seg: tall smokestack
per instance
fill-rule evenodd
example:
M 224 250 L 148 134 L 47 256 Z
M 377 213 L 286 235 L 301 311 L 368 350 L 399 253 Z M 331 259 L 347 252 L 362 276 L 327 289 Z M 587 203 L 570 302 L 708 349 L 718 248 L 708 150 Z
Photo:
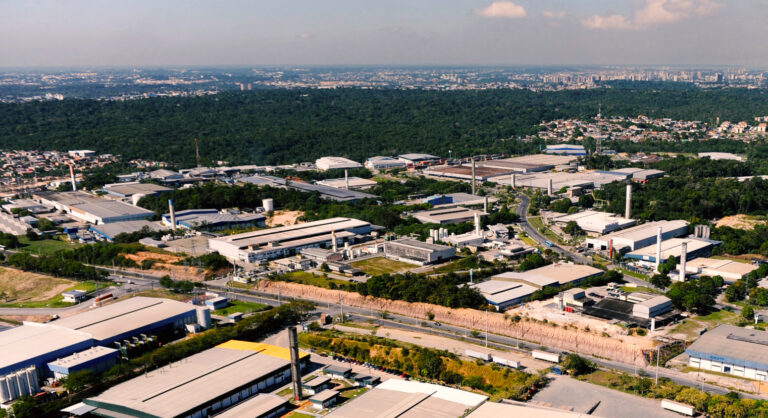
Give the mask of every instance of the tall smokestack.
M 657 230 L 656 256 L 656 272 L 659 272 L 659 270 L 661 262 L 661 253 L 662 233 L 662 229 L 660 226 Z
M 552 196 L 553 194 L 553 182 L 551 178 L 548 179 L 547 188 L 547 192 L 549 196 Z
M 335 230 L 332 230 L 331 236 L 332 244 L 332 250 L 333 252 L 337 252 L 338 251 L 336 234 L 335 235 Z
M 472 195 L 476 195 L 476 167 L 474 158 L 472 158 L 471 174 L 472 190 Z
M 72 164 L 69 164 L 70 173 L 71 179 L 72 189 L 73 191 L 77 191 L 77 187 L 76 182 L 74 171 Z
M 479 214 L 475 213 L 474 218 L 475 230 L 475 234 L 479 236 L 481 235 L 481 231 L 480 216 Z
M 487 213 L 488 213 L 489 198 L 486 194 L 486 196 L 484 196 L 484 212 Z
M 170 220 L 172 230 L 175 230 L 177 225 L 176 226 L 175 211 L 173 201 L 174 200 L 170 199 L 168 201 L 169 208 Z
M 631 200 L 632 186 L 633 185 L 629 184 L 626 187 L 626 199 L 625 214 L 625 218 L 629 219 L 630 217 L 631 219 Z
M 348 190 L 349 190 L 349 185 L 348 170 L 345 169 L 344 174 L 345 172 L 345 189 Z
M 681 256 L 679 277 L 680 281 L 684 282 L 686 279 L 686 272 L 687 250 L 687 242 L 683 242 L 682 245 L 681 252 Z
M 514 189 L 516 189 L 516 174 L 512 173 L 514 174 L 511 174 L 511 187 Z
M 292 384 L 294 395 L 294 400 L 297 401 L 301 400 L 302 396 L 301 379 L 301 367 L 299 361 L 299 348 L 297 334 L 297 330 L 295 326 L 291 326 L 288 330 L 289 334 L 289 348 L 291 360 L 291 366 Z

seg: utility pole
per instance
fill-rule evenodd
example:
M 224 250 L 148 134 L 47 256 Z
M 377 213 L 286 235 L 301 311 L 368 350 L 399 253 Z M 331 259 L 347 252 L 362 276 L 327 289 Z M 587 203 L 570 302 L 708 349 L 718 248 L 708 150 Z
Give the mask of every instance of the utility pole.
M 658 377 L 659 365 L 660 351 L 660 347 L 661 346 L 657 347 L 656 370 L 655 380 L 655 384 L 658 385 Z
M 341 317 L 340 323 L 344 323 L 344 321 L 343 304 L 342 295 L 340 291 L 339 294 L 339 300 Z
M 488 348 L 488 310 L 486 307 L 485 314 L 485 347 Z

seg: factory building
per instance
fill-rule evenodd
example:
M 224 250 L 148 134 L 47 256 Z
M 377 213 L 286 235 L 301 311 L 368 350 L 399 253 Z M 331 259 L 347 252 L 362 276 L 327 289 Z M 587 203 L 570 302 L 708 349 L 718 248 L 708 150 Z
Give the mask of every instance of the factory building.
M 232 415 L 234 407 L 259 395 L 266 394 L 291 380 L 289 349 L 263 344 L 232 340 L 184 359 L 183 361 L 168 365 L 117 385 L 94 397 L 86 399 L 84 403 L 93 408 L 92 413 L 99 416 L 119 418 L 133 417 L 204 417 L 226 412 L 229 407 Z M 309 355 L 301 352 L 299 360 L 304 367 L 308 363 Z M 267 411 L 261 410 L 261 414 L 268 414 L 273 408 L 269 407 Z M 276 402 L 268 402 L 275 408 L 279 408 Z M 271 416 L 255 414 L 246 416 Z
M 565 144 L 558 144 L 554 145 L 547 145 L 545 152 L 547 154 L 561 155 L 578 156 L 586 156 L 587 153 L 583 145 Z
M 664 177 L 665 173 L 659 170 L 652 169 L 630 168 L 625 168 L 617 169 L 613 170 L 614 172 L 623 173 L 631 175 L 631 181 L 641 183 L 646 183 L 650 180 Z
M 651 222 L 633 227 L 623 230 L 598 237 L 586 239 L 587 248 L 594 248 L 600 250 L 608 250 L 611 246 L 617 251 L 627 247 L 630 251 L 649 246 L 656 243 L 658 228 L 662 228 L 662 240 L 666 240 L 682 236 L 688 234 L 688 222 L 681 220 L 674 220 L 670 221 L 663 221 Z
M 475 215 L 486 216 L 487 213 L 462 207 L 453 207 L 449 208 L 434 209 L 415 212 L 410 215 L 422 223 L 437 224 L 441 225 L 452 224 L 474 221 Z
M 104 372 L 108 370 L 115 365 L 120 354 L 118 350 L 112 348 L 100 346 L 96 346 L 86 350 L 56 360 L 48 363 L 48 368 L 53 374 L 54 379 L 58 380 L 74 372 L 88 370 L 96 374 Z
M 336 169 L 340 169 L 359 168 L 363 166 L 361 164 L 346 158 L 340 157 L 334 157 L 324 157 L 320 158 L 315 161 L 315 165 L 318 170 L 325 171 Z
M 171 192 L 170 188 L 151 183 L 129 182 L 104 185 L 101 190 L 112 196 L 122 199 L 131 198 L 135 196 L 139 197 L 157 195 L 157 194 Z
M 716 328 L 708 331 L 702 335 L 684 351 L 689 357 L 688 366 L 693 368 L 728 374 L 754 380 L 765 381 L 768 375 L 768 332 L 728 325 L 721 325 Z
M 650 245 L 625 254 L 625 258 L 632 260 L 636 260 L 648 266 L 654 265 L 658 262 L 664 262 L 671 257 L 675 257 L 679 262 L 683 251 L 683 244 L 686 244 L 686 252 L 687 256 L 686 260 L 690 260 L 697 257 L 710 253 L 713 246 L 713 242 L 706 240 L 682 238 L 673 238 L 661 241 L 661 256 L 659 261 L 656 257 L 658 249 L 656 244 Z
M 92 150 L 69 150 L 68 154 L 73 157 L 83 158 L 94 157 L 96 154 L 96 152 Z
M 13 327 L 0 333 L 0 376 L 4 376 L 33 365 L 43 377 L 48 374 L 47 363 L 74 353 L 86 350 L 93 345 L 92 338 L 89 334 L 47 324 L 42 324 L 31 322 L 25 322 L 23 326 Z
M 499 310 L 522 303 L 536 291 L 546 287 L 559 287 L 569 284 L 577 285 L 589 278 L 600 275 L 603 271 L 590 266 L 565 263 L 553 264 L 524 272 L 507 272 L 492 277 L 487 281 L 471 285 L 483 295 L 489 303 Z
M 313 184 L 297 181 L 292 181 L 272 176 L 251 176 L 249 177 L 238 179 L 239 182 L 273 187 L 277 188 L 290 189 L 296 190 L 307 193 L 318 193 L 322 199 L 353 203 L 363 199 L 373 199 L 377 196 L 358 191 L 344 189 L 317 184 Z
M 434 384 L 396 379 L 390 379 L 327 414 L 327 418 L 382 418 L 389 417 L 410 418 L 433 417 L 460 417 L 487 401 L 487 396 Z
M 443 262 L 452 258 L 455 256 L 455 248 L 449 246 L 427 243 L 412 239 L 405 239 L 392 241 L 388 241 L 383 244 L 385 258 L 421 265 L 424 265 Z
M 398 168 L 405 168 L 406 163 L 397 159 L 392 157 L 380 156 L 376 156 L 374 157 L 368 158 L 364 164 L 364 166 L 370 170 L 388 170 Z
M 317 185 L 332 187 L 338 189 L 343 189 L 364 190 L 369 189 L 378 184 L 373 180 L 354 177 L 349 177 L 333 179 L 328 179 L 316 182 Z
M 406 154 L 398 155 L 397 159 L 403 162 L 407 165 L 416 166 L 422 166 L 436 164 L 440 163 L 442 161 L 440 157 L 428 154 L 418 153 L 410 153 Z
M 214 415 L 217 418 L 277 418 L 286 415 L 289 411 L 291 406 L 288 399 L 274 394 L 264 393 L 260 393 L 255 396 L 230 408 L 219 414 Z
M 578 157 L 541 154 L 504 159 L 476 161 L 474 173 L 476 181 L 492 181 L 506 184 L 512 174 L 543 172 L 574 161 Z M 471 163 L 465 163 L 457 166 L 433 166 L 426 169 L 424 174 L 429 176 L 471 180 L 473 171 Z
M 628 219 L 611 213 L 588 210 L 572 214 L 556 214 L 548 215 L 548 219 L 562 225 L 564 225 L 573 220 L 583 231 L 601 234 L 605 234 L 620 230 L 636 225 L 637 221 L 632 219 Z
M 83 192 L 39 192 L 33 197 L 42 204 L 52 207 L 82 221 L 97 225 L 116 222 L 147 219 L 152 217 L 154 213 L 146 209 L 117 201 L 98 198 Z
M 97 239 L 112 242 L 116 236 L 124 233 L 129 234 L 144 230 L 153 231 L 157 231 L 161 230 L 160 226 L 156 223 L 145 220 L 136 220 L 132 221 L 126 221 L 109 223 L 89 226 L 89 229 Z
M 650 294 L 639 292 L 634 292 L 627 297 L 627 301 L 634 303 L 632 310 L 632 315 L 639 318 L 650 319 L 664 314 L 672 310 L 672 304 L 670 299 L 667 296 Z
M 194 230 L 201 229 L 209 231 L 234 228 L 253 227 L 266 227 L 266 217 L 260 214 L 246 213 L 234 213 L 227 211 L 221 211 L 214 209 L 188 209 L 190 210 L 176 211 L 174 218 L 176 223 L 176 227 L 180 227 Z M 170 214 L 162 214 L 162 223 L 169 228 L 173 228 L 172 222 Z
M 344 243 L 353 243 L 367 239 L 372 230 L 372 226 L 367 222 L 349 218 L 332 218 L 323 220 L 250 232 L 210 239 L 208 243 L 209 248 L 232 260 L 252 262 L 282 258 L 298 254 L 303 248 L 344 246 Z M 336 245 L 332 244 L 335 236 Z
M 697 276 L 707 276 L 711 277 L 718 276 L 722 277 L 725 282 L 730 284 L 740 279 L 745 275 L 757 269 L 757 265 L 728 260 L 717 259 L 701 257 L 698 257 L 691 260 L 689 259 L 685 265 L 686 275 Z

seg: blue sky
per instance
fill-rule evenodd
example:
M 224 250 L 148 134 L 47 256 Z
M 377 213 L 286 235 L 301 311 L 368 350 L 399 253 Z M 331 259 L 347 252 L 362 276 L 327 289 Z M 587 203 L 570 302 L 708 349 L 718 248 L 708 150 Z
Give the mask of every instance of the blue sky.
M 393 0 L 207 0 L 0 0 L 0 67 L 37 66 L 264 65 L 613 65 L 720 65 L 768 67 L 768 8 L 765 0 Z

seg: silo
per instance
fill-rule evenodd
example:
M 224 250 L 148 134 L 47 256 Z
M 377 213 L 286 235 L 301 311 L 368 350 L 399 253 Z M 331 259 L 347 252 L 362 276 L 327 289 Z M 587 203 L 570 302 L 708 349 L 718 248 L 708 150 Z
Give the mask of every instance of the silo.
M 210 328 L 211 324 L 211 311 L 207 308 L 197 308 L 197 321 L 200 326 L 204 329 Z
M 38 373 L 35 366 L 31 366 L 26 369 L 26 373 L 31 393 L 36 393 L 40 390 Z
M 273 199 L 269 198 L 270 199 L 263 199 L 263 201 L 262 205 L 264 208 L 265 212 L 270 212 L 274 211 L 274 203 Z
M 6 380 L 9 392 L 10 399 L 16 399 L 21 396 L 19 392 L 18 380 L 15 374 L 11 373 L 6 376 Z

